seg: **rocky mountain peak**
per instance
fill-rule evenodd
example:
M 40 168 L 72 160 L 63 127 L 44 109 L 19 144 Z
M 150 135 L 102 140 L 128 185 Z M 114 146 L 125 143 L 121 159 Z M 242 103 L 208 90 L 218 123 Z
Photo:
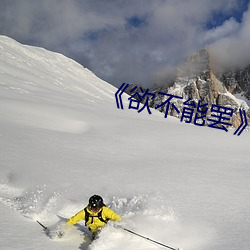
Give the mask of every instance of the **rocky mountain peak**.
M 239 109 L 245 109 L 249 119 L 250 117 L 250 109 L 245 101 L 237 98 L 232 94 L 237 93 L 243 93 L 245 97 L 250 97 L 250 92 L 249 88 L 250 84 L 250 67 L 243 70 L 230 71 L 225 73 L 218 74 L 214 72 L 211 58 L 208 50 L 202 49 L 193 55 L 187 58 L 179 67 L 177 71 L 178 73 L 175 81 L 172 86 L 168 88 L 168 93 L 171 94 L 181 96 L 185 100 L 191 99 L 196 104 L 200 101 L 201 105 L 207 104 L 210 108 L 213 104 L 229 108 L 234 110 L 231 120 L 232 125 L 237 128 L 240 124 L 240 120 Z M 183 111 L 183 105 L 179 102 L 178 108 Z M 173 113 L 176 117 L 181 116 L 174 112 Z M 208 111 L 207 116 L 211 115 Z
M 241 109 L 245 110 L 249 120 L 250 118 L 250 109 L 245 101 L 237 98 L 232 94 L 241 92 L 250 93 L 242 89 L 250 87 L 250 67 L 246 70 L 235 72 L 229 72 L 221 74 L 215 73 L 208 49 L 201 49 L 201 50 L 189 57 L 178 67 L 176 79 L 170 87 L 169 84 L 158 86 L 159 87 L 154 86 L 150 91 L 151 93 L 155 93 L 156 97 L 149 103 L 152 108 L 158 106 L 166 101 L 166 96 L 156 93 L 161 92 L 180 97 L 183 99 L 172 99 L 171 101 L 180 112 L 177 112 L 175 108 L 171 105 L 169 107 L 168 114 L 180 118 L 184 108 L 184 102 L 188 100 L 197 107 L 198 103 L 202 106 L 208 105 L 207 106 L 206 118 L 211 118 L 211 106 L 216 105 L 234 110 L 230 121 L 233 127 L 237 128 L 241 122 L 239 111 Z M 160 112 L 166 112 L 166 105 L 161 107 Z M 209 125 L 206 119 L 205 125 Z M 193 112 L 195 117 L 197 111 Z
M 210 66 L 210 56 L 208 50 L 202 49 L 193 55 L 189 57 L 180 65 L 178 69 L 178 73 L 174 84 L 170 87 L 168 92 L 183 97 L 183 99 L 191 99 L 198 103 L 199 100 L 203 104 L 208 103 L 210 106 L 216 103 L 219 95 L 227 92 L 227 90 L 223 83 L 217 79 L 216 75 L 215 75 Z
M 201 50 L 189 57 L 178 67 L 177 72 L 177 77 L 193 77 L 197 75 L 207 74 L 205 73 L 210 70 L 210 62 L 209 53 L 207 49 L 201 49 Z
M 217 78 L 224 83 L 228 91 L 233 94 L 239 94 L 248 100 L 250 100 L 250 65 L 244 68 L 241 68 L 229 70 L 217 74 Z

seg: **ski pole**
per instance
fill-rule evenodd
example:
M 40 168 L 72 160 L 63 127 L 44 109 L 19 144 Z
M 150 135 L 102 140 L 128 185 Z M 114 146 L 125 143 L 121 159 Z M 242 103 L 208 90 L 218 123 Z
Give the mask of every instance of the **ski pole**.
M 144 236 L 130 230 L 125 228 L 121 228 L 124 230 L 130 233 L 145 239 L 152 242 L 167 248 L 173 250 L 181 250 L 178 248 L 174 248 L 166 245 L 162 243 L 156 241 Z
M 42 223 L 37 220 L 37 223 L 43 227 L 45 229 L 43 230 L 48 230 L 48 228 L 42 224 Z

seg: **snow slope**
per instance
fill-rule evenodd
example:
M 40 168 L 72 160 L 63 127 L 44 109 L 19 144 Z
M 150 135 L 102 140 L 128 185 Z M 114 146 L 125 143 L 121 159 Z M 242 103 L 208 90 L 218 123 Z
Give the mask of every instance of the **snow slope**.
M 172 117 L 165 118 L 155 110 L 151 116 L 145 110 L 138 115 L 137 110 L 128 109 L 127 95 L 123 94 L 124 110 L 117 109 L 115 101 L 115 88 L 100 79 L 87 69 L 62 55 L 39 48 L 22 45 L 7 37 L 0 36 L 0 200 L 1 222 L 0 249 L 79 249 L 102 250 L 106 249 L 137 250 L 163 249 L 157 245 L 109 225 L 102 232 L 99 239 L 91 244 L 88 238 L 84 234 L 85 229 L 83 223 L 68 230 L 63 239 L 51 239 L 45 235 L 37 220 L 52 228 L 60 222 L 57 215 L 68 218 L 84 207 L 87 203 L 89 196 L 96 193 L 102 195 L 107 205 L 113 209 L 123 217 L 123 226 L 138 233 L 173 247 L 180 247 L 186 250 L 210 250 L 214 249 L 227 250 L 248 250 L 250 246 L 250 204 L 249 133 L 245 131 L 239 136 L 233 136 L 233 130 L 226 132 L 214 129 L 185 124 Z

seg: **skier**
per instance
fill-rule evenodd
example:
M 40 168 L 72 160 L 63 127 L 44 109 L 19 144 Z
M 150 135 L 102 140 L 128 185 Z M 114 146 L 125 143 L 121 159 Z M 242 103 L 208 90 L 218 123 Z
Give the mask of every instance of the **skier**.
M 110 208 L 106 207 L 101 196 L 97 195 L 94 195 L 89 198 L 89 203 L 86 207 L 70 218 L 67 222 L 67 224 L 71 225 L 75 224 L 81 220 L 85 220 L 85 224 L 89 229 L 92 233 L 92 238 L 94 239 L 97 235 L 101 228 L 105 226 L 105 225 L 109 220 L 121 222 L 121 217 L 112 210 Z

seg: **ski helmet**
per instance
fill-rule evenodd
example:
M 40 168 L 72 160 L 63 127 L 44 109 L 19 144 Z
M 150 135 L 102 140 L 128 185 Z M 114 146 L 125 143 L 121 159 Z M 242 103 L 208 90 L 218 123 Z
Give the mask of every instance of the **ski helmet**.
M 90 208 L 94 210 L 98 210 L 103 207 L 104 204 L 103 201 L 102 197 L 98 195 L 95 195 L 91 196 L 89 200 L 89 204 Z

